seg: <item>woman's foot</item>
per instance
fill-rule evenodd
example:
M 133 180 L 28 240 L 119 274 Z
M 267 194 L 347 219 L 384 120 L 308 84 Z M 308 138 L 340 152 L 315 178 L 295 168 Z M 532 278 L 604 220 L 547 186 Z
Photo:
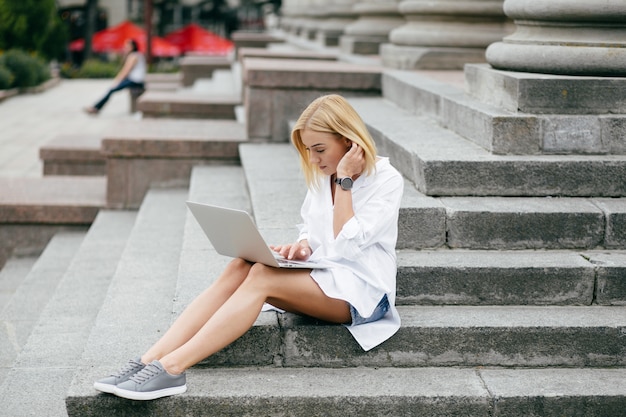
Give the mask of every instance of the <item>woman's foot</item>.
M 125 382 L 119 384 L 115 387 L 114 394 L 120 397 L 135 400 L 151 400 L 167 396 L 184 393 L 187 389 L 185 372 L 179 375 L 173 375 L 168 373 L 159 361 L 155 360 L 144 368 L 139 372 L 132 376 Z
M 94 107 L 85 107 L 83 110 L 87 113 L 93 115 L 94 115 L 98 114 L 99 110 Z
M 122 367 L 116 374 L 113 374 L 108 377 L 100 379 L 94 383 L 94 388 L 102 392 L 109 393 L 114 393 L 116 385 L 126 381 L 133 375 L 142 370 L 146 366 L 141 362 L 141 358 L 137 356 L 137 358 L 129 360 L 127 364 Z

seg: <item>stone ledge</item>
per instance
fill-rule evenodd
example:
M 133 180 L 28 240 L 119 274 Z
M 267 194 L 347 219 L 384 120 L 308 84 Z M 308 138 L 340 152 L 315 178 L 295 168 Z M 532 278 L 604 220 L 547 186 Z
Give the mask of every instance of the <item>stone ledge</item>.
M 232 64 L 232 59 L 227 56 L 184 56 L 180 61 L 180 65 L 182 76 L 182 86 L 190 86 L 194 84 L 196 80 L 203 78 L 210 78 L 213 76 L 213 72 L 218 69 L 230 69 Z
M 466 64 L 465 72 L 469 94 L 484 102 L 500 107 L 508 111 L 541 114 L 545 113 L 568 114 L 626 114 L 626 78 L 620 77 L 601 77 L 556 75 L 506 71 L 493 69 L 489 64 Z
M 288 142 L 289 131 L 288 122 L 296 118 L 312 100 L 324 94 L 335 93 L 347 96 L 379 96 L 381 92 L 381 79 L 382 69 L 378 67 L 340 62 L 305 60 L 245 58 L 242 66 L 245 89 L 245 104 L 248 138 L 278 142 Z
M 381 77 L 383 69 L 380 67 L 342 62 L 333 62 L 305 59 L 281 59 L 245 58 L 243 62 L 244 83 L 249 87 L 260 88 L 315 89 L 374 91 L 381 92 Z
M 626 405 L 626 394 L 623 383 L 626 373 L 624 369 L 553 369 L 445 368 L 369 369 L 365 368 L 323 369 L 316 368 L 296 369 L 253 368 L 229 369 L 193 369 L 188 370 L 189 392 L 155 402 L 130 402 L 111 395 L 96 395 L 91 388 L 94 379 L 101 376 L 85 366 L 67 397 L 67 409 L 70 417 L 102 417 L 120 415 L 141 417 L 149 413 L 161 415 L 200 414 L 204 410 L 218 410 L 222 416 L 258 415 L 260 409 L 264 415 L 283 416 L 316 416 L 323 410 L 323 415 L 330 417 L 390 415 L 466 416 L 485 417 L 505 415 L 511 417 L 574 415 L 613 417 L 621 416 Z
M 272 49 L 248 47 L 243 47 L 238 49 L 238 56 L 240 61 L 249 58 L 280 59 L 317 60 L 328 61 L 336 61 L 338 58 L 338 54 L 330 52 L 305 50 L 290 50 Z
M 139 122 L 131 121 L 119 124 L 103 135 L 103 152 L 107 159 L 107 207 L 118 208 L 138 208 L 150 186 L 188 186 L 192 168 L 196 165 L 219 164 L 233 165 L 239 163 L 239 144 L 247 140 L 243 126 L 235 121 L 225 120 L 186 120 L 164 119 L 145 119 Z
M 101 151 L 101 135 L 67 134 L 69 135 L 59 135 L 40 148 L 39 152 L 39 156 L 43 163 L 43 171 L 44 175 L 91 175 L 103 176 L 106 172 L 105 168 L 106 160 Z
M 385 100 L 377 98 L 349 98 L 352 104 L 364 120 L 377 143 L 381 153 L 394 158 L 395 166 L 425 194 L 436 196 L 521 196 L 530 197 L 553 196 L 586 197 L 626 197 L 626 155 L 495 155 L 451 130 L 442 127 L 435 117 L 424 115 L 417 116 Z
M 35 223 L 58 224 L 91 224 L 100 209 L 105 207 L 106 203 L 105 190 L 107 182 L 105 178 L 97 177 L 72 177 L 54 176 L 56 177 L 32 178 L 8 178 L 0 180 L 0 223 Z
M 138 100 L 137 105 L 137 109 L 143 113 L 144 117 L 206 118 L 211 119 L 235 119 L 235 107 L 241 104 L 241 98 L 238 94 L 226 95 L 205 95 L 190 93 L 173 92 L 151 91 L 147 91 Z

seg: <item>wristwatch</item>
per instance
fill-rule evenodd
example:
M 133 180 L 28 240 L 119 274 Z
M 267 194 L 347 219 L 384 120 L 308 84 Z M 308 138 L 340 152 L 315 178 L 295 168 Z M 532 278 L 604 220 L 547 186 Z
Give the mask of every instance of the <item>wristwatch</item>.
M 348 177 L 343 177 L 345 178 L 337 178 L 335 179 L 335 183 L 340 185 L 343 190 L 351 190 L 353 185 L 353 181 L 352 178 Z

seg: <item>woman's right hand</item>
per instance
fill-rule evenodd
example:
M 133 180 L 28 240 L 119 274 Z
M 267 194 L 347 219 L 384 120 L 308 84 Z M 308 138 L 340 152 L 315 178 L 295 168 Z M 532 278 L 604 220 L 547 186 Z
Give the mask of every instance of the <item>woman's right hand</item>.
M 312 250 L 308 244 L 305 240 L 291 244 L 281 245 L 274 246 L 270 245 L 270 248 L 284 257 L 289 260 L 306 260 L 312 255 Z

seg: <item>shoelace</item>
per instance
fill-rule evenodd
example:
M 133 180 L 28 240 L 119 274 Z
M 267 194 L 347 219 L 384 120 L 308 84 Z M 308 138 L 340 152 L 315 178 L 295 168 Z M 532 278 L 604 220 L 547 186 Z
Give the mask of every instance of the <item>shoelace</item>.
M 120 378 L 126 375 L 126 374 L 135 370 L 141 366 L 143 366 L 143 364 L 135 361 L 131 359 L 122 369 L 119 370 L 117 374 L 112 374 L 113 377 Z
M 148 364 L 140 371 L 129 378 L 131 380 L 136 383 L 141 384 L 145 382 L 158 374 L 162 371 L 158 367 L 152 364 Z

